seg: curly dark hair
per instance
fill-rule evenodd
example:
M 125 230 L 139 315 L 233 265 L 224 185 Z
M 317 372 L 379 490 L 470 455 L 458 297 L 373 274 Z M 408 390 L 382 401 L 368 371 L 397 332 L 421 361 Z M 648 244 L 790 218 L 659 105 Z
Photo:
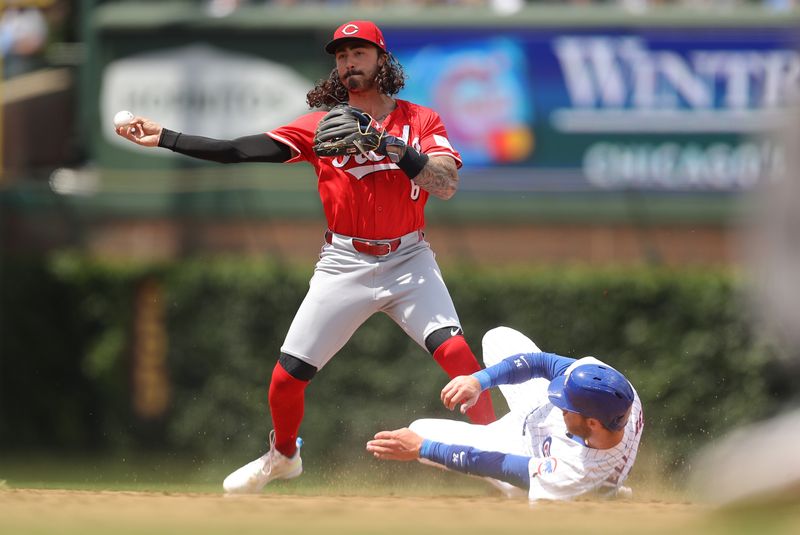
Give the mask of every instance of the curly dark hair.
M 307 93 L 307 102 L 310 108 L 329 108 L 349 100 L 348 90 L 341 82 L 336 68 L 334 68 L 327 79 L 322 79 L 318 81 L 313 89 Z M 381 93 L 392 96 L 396 94 L 405 86 L 405 75 L 402 67 L 392 54 L 386 53 L 386 60 L 379 70 L 376 76 L 376 82 Z

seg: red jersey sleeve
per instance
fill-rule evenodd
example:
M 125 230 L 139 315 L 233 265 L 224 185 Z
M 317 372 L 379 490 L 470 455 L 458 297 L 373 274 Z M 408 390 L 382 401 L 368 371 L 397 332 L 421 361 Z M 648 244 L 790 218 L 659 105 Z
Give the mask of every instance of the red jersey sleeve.
M 449 156 L 454 159 L 458 168 L 462 167 L 462 161 L 459 152 L 451 145 L 444 125 L 439 115 L 430 109 L 425 109 L 428 113 L 422 117 L 422 131 L 419 140 L 421 151 L 430 157 L 435 156 Z
M 266 133 L 270 137 L 276 141 L 289 147 L 293 152 L 293 157 L 284 163 L 294 163 L 304 161 L 314 162 L 315 155 L 312 148 L 313 142 L 314 132 L 320 120 L 326 113 L 319 111 L 306 114 L 299 117 L 287 125 L 279 127 Z

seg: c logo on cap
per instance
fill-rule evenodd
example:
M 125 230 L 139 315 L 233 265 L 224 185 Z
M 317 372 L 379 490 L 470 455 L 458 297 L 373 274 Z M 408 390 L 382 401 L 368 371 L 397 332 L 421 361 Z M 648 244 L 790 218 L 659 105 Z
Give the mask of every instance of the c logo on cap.
M 349 24 L 342 28 L 342 33 L 346 35 L 352 35 L 358 32 L 359 30 L 358 26 L 354 24 Z

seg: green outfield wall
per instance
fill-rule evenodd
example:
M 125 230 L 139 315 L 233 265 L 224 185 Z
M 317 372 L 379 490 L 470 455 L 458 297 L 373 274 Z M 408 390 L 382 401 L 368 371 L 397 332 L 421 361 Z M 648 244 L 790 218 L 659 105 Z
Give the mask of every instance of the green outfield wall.
M 267 383 L 288 325 L 306 290 L 310 269 L 255 261 L 197 261 L 165 265 L 106 264 L 73 256 L 58 256 L 46 262 L 6 262 L 2 269 L 0 363 L 0 449 L 8 452 L 30 450 L 109 453 L 148 450 L 207 459 L 246 457 L 263 450 L 269 427 Z M 742 423 L 768 415 L 792 400 L 791 371 L 782 365 L 779 351 L 750 310 L 743 280 L 729 271 L 601 270 L 538 268 L 512 270 L 451 268 L 443 270 L 471 345 L 479 355 L 482 333 L 501 324 L 526 332 L 544 350 L 575 357 L 593 355 L 621 369 L 631 379 L 642 398 L 646 420 L 643 445 L 666 473 L 677 478 L 695 450 Z M 447 379 L 431 358 L 384 315 L 371 318 L 309 386 L 302 433 L 309 456 L 324 456 L 327 464 L 361 460 L 363 443 L 380 428 L 402 426 L 420 417 L 454 417 L 440 406 L 438 393 Z M 494 396 L 499 410 L 503 410 L 502 397 Z

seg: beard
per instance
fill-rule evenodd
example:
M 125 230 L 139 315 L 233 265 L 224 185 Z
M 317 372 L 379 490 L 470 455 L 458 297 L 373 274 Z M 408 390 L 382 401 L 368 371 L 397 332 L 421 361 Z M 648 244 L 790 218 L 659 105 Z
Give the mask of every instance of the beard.
M 349 91 L 356 91 L 358 92 L 370 90 L 376 87 L 377 68 L 370 72 L 358 71 L 350 71 L 346 73 L 342 82 Z

